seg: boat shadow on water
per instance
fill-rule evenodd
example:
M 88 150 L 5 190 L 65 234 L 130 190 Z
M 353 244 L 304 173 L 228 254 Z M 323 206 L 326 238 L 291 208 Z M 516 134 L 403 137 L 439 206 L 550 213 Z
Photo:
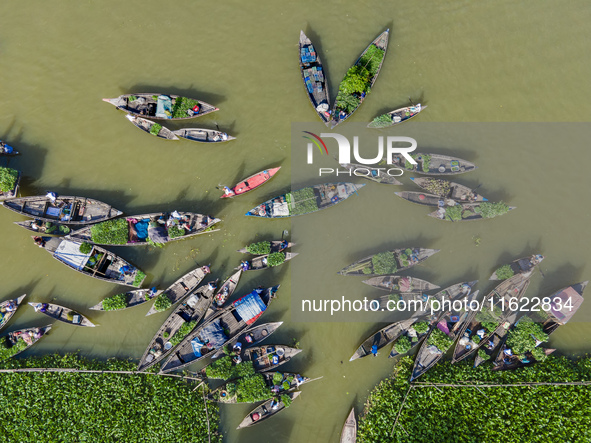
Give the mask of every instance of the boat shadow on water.
M 539 292 L 536 296 L 540 298 L 549 297 L 555 292 L 568 285 L 572 285 L 584 280 L 589 277 L 584 273 L 585 265 L 583 264 L 577 266 L 571 263 L 565 263 L 560 266 L 544 272 L 544 278 L 540 288 Z

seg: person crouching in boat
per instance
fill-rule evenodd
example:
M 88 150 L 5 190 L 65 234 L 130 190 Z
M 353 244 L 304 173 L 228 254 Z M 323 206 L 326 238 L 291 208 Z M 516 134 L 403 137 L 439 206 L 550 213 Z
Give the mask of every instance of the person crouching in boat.
M 247 271 L 250 270 L 250 264 L 247 260 L 241 262 L 241 266 L 243 271 Z

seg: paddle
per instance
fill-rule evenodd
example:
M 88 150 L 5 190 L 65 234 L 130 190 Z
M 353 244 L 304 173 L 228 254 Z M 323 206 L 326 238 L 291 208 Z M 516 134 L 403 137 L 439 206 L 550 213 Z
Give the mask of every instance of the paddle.
M 286 230 L 283 230 L 281 240 L 283 240 L 285 235 L 287 235 L 290 233 Z
M 545 279 L 545 275 L 541 269 L 542 268 L 538 268 L 540 273 L 543 279 L 544 277 Z
M 475 191 L 483 185 L 481 184 L 476 187 L 477 188 L 472 189 L 471 193 L 472 192 L 474 192 Z

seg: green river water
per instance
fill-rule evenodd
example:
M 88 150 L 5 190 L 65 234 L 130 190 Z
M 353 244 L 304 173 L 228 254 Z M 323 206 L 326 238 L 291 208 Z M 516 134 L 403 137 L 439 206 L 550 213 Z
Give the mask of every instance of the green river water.
M 484 280 L 499 263 L 536 252 L 546 255 L 541 274 L 535 274 L 528 294 L 547 295 L 564 286 L 591 278 L 589 226 L 591 220 L 588 178 L 591 102 L 591 62 L 588 57 L 591 4 L 581 1 L 400 2 L 340 1 L 260 2 L 115 2 L 84 1 L 5 3 L 0 4 L 0 136 L 23 153 L 8 164 L 24 173 L 21 195 L 36 195 L 52 189 L 63 195 L 82 195 L 105 201 L 129 214 L 178 209 L 206 213 L 223 218 L 222 231 L 159 248 L 118 248 L 113 250 L 147 272 L 147 283 L 165 287 L 198 264 L 211 264 L 214 277 L 225 278 L 242 257 L 234 251 L 253 240 L 280 238 L 284 229 L 292 233 L 291 220 L 261 220 L 242 216 L 252 206 L 289 189 L 292 180 L 291 123 L 318 121 L 301 84 L 296 50 L 300 28 L 312 38 L 324 59 L 332 98 L 344 73 L 370 41 L 387 27 L 391 29 L 389 50 L 377 84 L 350 122 L 367 122 L 380 113 L 407 104 L 409 96 L 430 107 L 413 122 L 385 133 L 416 137 L 421 145 L 476 162 L 480 170 L 456 178 L 494 200 L 505 200 L 519 209 L 496 220 L 450 225 L 426 217 L 427 210 L 393 197 L 394 187 L 369 184 L 348 202 L 326 211 L 294 220 L 293 236 L 300 254 L 290 265 L 244 276 L 237 293 L 242 295 L 257 285 L 283 284 L 276 299 L 261 321 L 285 321 L 269 342 L 290 344 L 296 336 L 304 351 L 283 368 L 323 379 L 305 386 L 290 409 L 269 421 L 244 431 L 233 430 L 252 405 L 222 406 L 222 430 L 228 442 L 335 442 L 351 405 L 360 411 L 371 387 L 391 372 L 393 362 L 386 355 L 347 362 L 362 339 L 382 326 L 372 322 L 334 323 L 310 314 L 309 322 L 291 321 L 291 269 L 306 281 L 311 298 L 381 296 L 352 277 L 336 276 L 338 270 L 361 257 L 393 247 L 412 246 L 434 247 L 442 251 L 411 273 L 444 286 L 463 280 L 481 279 L 481 292 L 494 287 Z M 33 245 L 28 232 L 11 223 L 23 219 L 4 209 L 0 211 L 1 239 L 2 299 L 28 293 L 27 301 L 55 301 L 85 313 L 101 326 L 94 329 L 59 324 L 27 354 L 76 351 L 94 358 L 138 358 L 168 313 L 144 318 L 149 306 L 113 313 L 97 313 L 87 308 L 121 288 L 73 272 Z M 160 140 L 136 130 L 119 112 L 99 99 L 129 92 L 179 93 L 215 104 L 221 110 L 188 124 L 224 130 L 238 139 L 218 146 Z M 591 351 L 591 305 L 584 304 L 570 324 L 557 330 L 549 343 L 561 353 L 572 356 Z M 281 164 L 281 173 L 262 189 L 232 201 L 220 201 L 216 185 L 229 185 L 259 170 Z M 47 323 L 28 306 L 18 312 L 7 330 Z

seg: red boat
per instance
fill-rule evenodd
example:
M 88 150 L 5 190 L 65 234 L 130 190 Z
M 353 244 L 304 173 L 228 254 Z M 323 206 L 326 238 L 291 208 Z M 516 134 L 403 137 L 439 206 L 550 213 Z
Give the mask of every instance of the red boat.
M 264 170 L 247 178 L 235 185 L 232 189 L 226 186 L 224 188 L 224 194 L 220 198 L 232 197 L 243 194 L 256 188 L 262 185 L 268 181 L 279 171 L 281 167 L 279 167 L 266 170 Z

